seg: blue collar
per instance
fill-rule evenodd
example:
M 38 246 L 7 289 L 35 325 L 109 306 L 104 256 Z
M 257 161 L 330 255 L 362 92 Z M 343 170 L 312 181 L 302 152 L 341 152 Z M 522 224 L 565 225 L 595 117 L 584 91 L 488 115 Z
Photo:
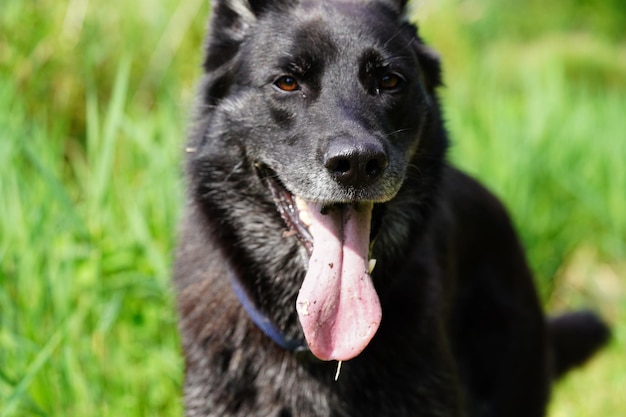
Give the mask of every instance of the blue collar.
M 308 346 L 304 340 L 298 339 L 288 339 L 285 335 L 268 316 L 257 307 L 244 287 L 236 276 L 236 274 L 229 267 L 229 273 L 234 291 L 243 307 L 251 319 L 261 331 L 283 349 L 296 352 L 309 351 Z

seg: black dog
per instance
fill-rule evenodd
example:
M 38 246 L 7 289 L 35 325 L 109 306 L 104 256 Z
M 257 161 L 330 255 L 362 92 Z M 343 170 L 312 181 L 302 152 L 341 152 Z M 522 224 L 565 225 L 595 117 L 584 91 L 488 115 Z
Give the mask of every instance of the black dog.
M 435 90 L 441 84 L 438 57 L 421 42 L 415 27 L 403 19 L 405 0 L 225 0 L 214 3 L 197 113 L 188 148 L 187 168 L 189 192 L 175 268 L 186 362 L 185 402 L 188 416 L 463 416 L 534 417 L 544 415 L 551 381 L 571 367 L 581 363 L 608 339 L 609 329 L 591 313 L 570 314 L 551 321 L 544 317 L 523 253 L 504 208 L 485 188 L 445 163 L 447 139 Z

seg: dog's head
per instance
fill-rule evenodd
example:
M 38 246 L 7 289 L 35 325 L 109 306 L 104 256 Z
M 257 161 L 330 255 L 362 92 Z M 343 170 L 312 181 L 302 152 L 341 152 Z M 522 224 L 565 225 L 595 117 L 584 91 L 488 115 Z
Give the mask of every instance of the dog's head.
M 206 48 L 203 108 L 200 113 L 202 141 L 218 143 L 220 147 L 240 156 L 262 180 L 287 224 L 296 232 L 309 253 L 308 271 L 298 297 L 297 309 L 303 330 L 313 353 L 320 358 L 345 360 L 355 356 L 366 346 L 378 327 L 381 313 L 379 301 L 368 273 L 373 266 L 369 259 L 372 210 L 374 204 L 387 202 L 395 197 L 405 181 L 407 170 L 422 145 L 423 133 L 434 107 L 434 90 L 440 82 L 438 58 L 420 41 L 415 27 L 404 19 L 405 0 L 224 0 L 215 2 Z
M 418 39 L 415 28 L 403 19 L 404 2 L 399 0 L 364 1 L 224 0 L 215 3 L 205 63 L 209 78 L 206 100 L 228 123 L 237 127 L 248 157 L 277 176 L 288 190 L 306 200 L 324 202 L 385 201 L 391 199 L 401 186 L 408 163 L 417 148 L 421 130 L 430 105 L 430 94 L 439 81 L 438 61 Z

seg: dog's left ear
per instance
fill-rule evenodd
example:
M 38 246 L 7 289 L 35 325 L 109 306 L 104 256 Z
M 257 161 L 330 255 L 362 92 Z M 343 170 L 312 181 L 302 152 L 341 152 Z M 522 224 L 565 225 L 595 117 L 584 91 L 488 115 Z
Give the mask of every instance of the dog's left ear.
M 417 56 L 422 72 L 426 89 L 431 94 L 433 94 L 436 88 L 442 85 L 441 66 L 440 58 L 438 53 L 428 46 L 417 36 L 413 39 L 413 48 L 417 51 Z

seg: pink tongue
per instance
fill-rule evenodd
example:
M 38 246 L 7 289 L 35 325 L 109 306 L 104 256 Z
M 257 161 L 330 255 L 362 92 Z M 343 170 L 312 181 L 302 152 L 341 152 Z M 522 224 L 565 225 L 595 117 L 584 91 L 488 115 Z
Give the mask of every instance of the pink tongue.
M 325 215 L 321 213 L 322 207 L 312 203 L 308 203 L 311 219 L 310 229 L 314 243 L 313 252 L 309 261 L 308 270 L 298 296 L 296 306 L 302 328 L 311 352 L 321 360 L 349 360 L 361 353 L 375 334 L 379 326 L 382 314 L 379 300 L 368 272 L 368 256 L 372 203 L 362 206 L 357 211 L 353 206 L 334 207 Z

